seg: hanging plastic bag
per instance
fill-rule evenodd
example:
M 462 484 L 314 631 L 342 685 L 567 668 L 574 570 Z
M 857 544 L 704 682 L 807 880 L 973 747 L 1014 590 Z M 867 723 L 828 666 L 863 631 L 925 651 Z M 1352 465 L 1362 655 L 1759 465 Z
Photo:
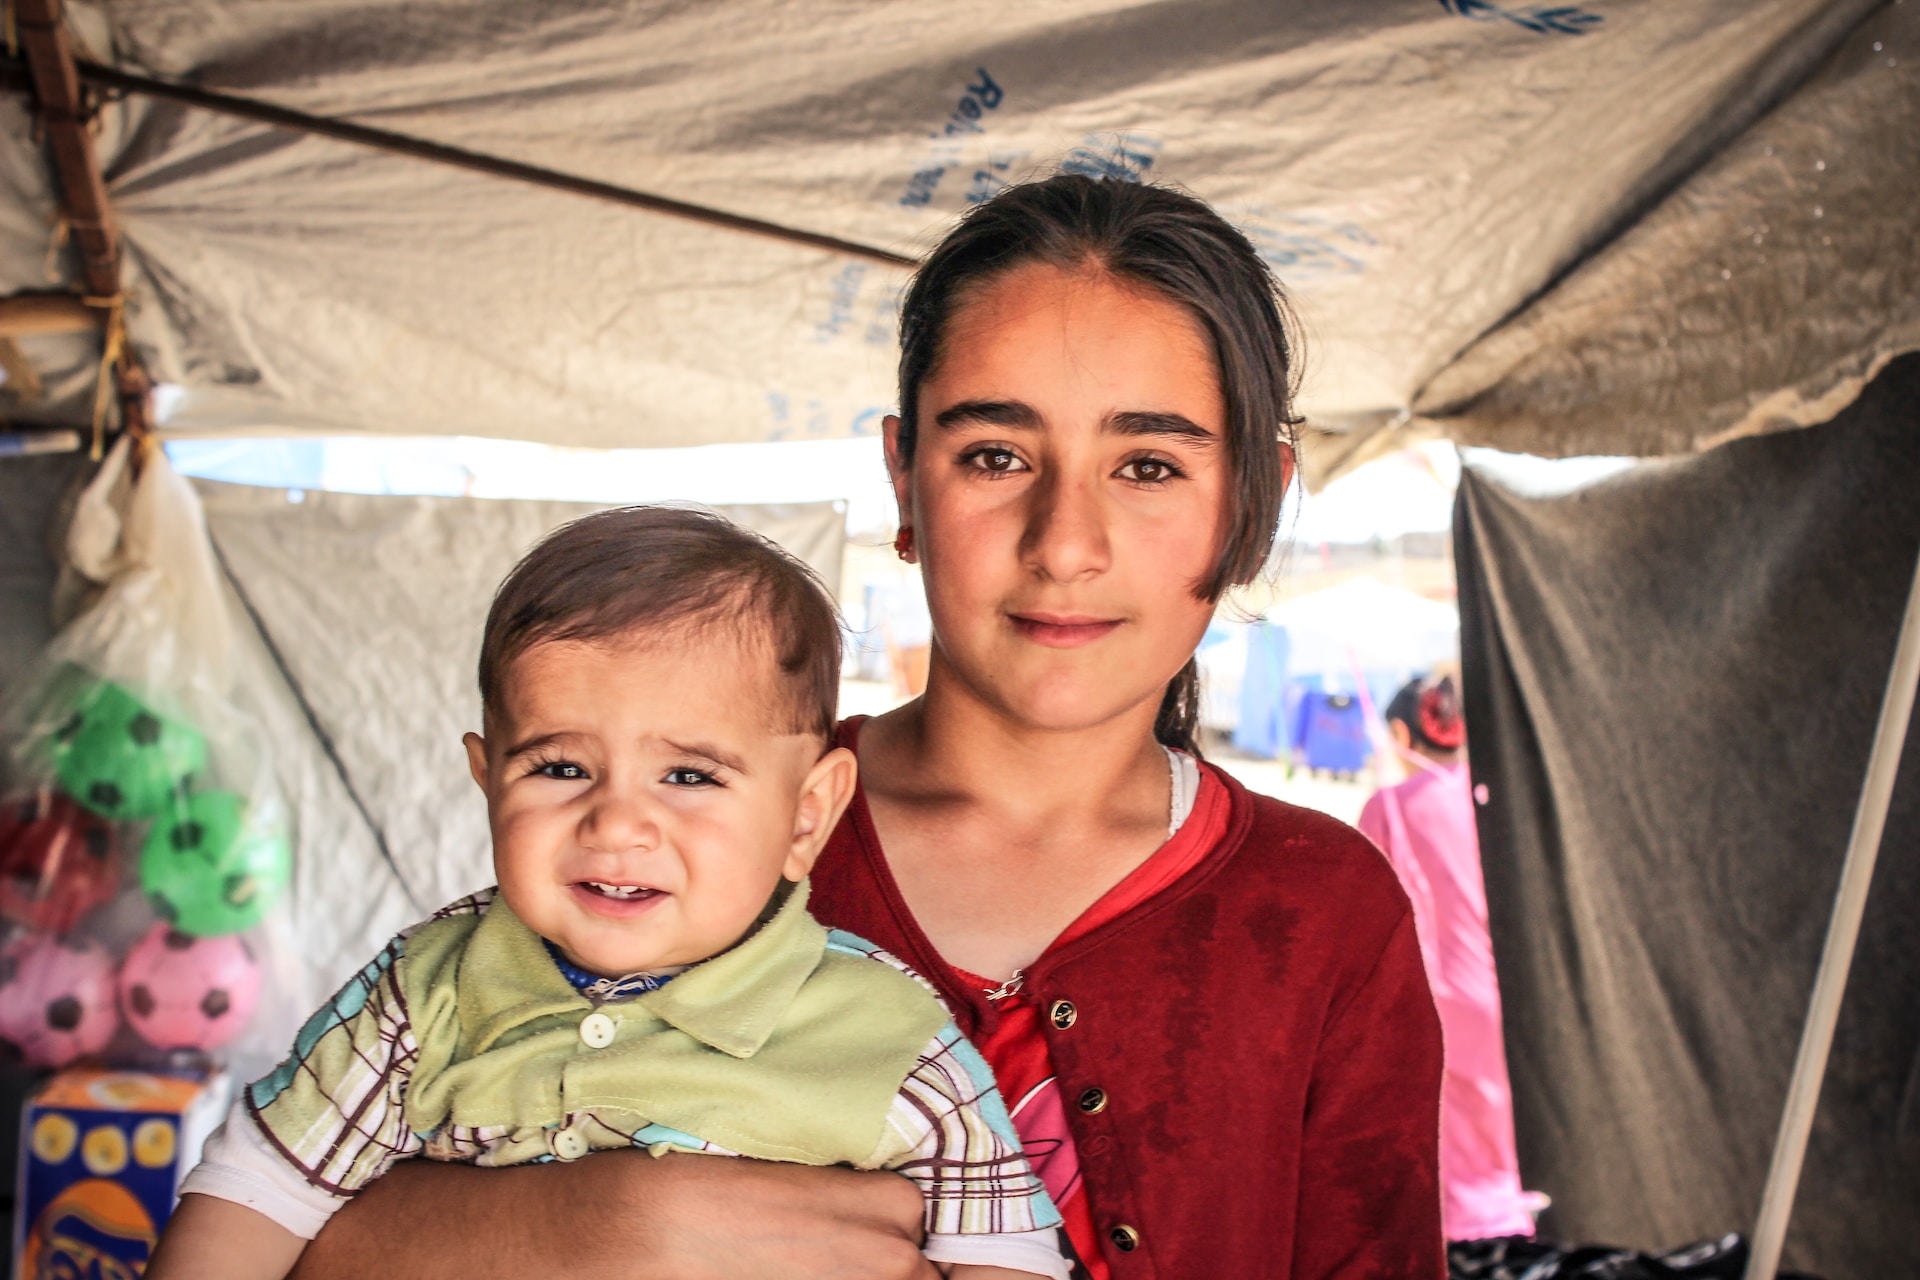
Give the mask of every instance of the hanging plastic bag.
M 130 1066 L 215 1056 L 243 1037 L 286 929 L 273 924 L 292 874 L 292 832 L 271 749 L 236 661 L 235 621 L 197 496 L 154 446 L 133 467 L 133 446 L 123 438 L 78 499 L 65 539 L 59 606 L 67 615 L 33 678 L 23 681 L 0 726 L 10 760 L 0 807 L 0 914 L 9 933 L 0 950 L 0 1035 L 35 1066 L 54 1067 L 94 1054 Z

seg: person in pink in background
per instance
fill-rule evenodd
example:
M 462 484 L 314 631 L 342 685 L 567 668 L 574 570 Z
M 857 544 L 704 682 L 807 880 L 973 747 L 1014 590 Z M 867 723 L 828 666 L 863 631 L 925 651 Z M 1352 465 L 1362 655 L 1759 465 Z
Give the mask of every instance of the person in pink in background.
M 1460 703 L 1452 677 L 1416 679 L 1400 690 L 1386 710 L 1387 725 L 1410 776 L 1395 786 L 1381 788 L 1367 803 L 1357 825 L 1388 857 L 1412 902 L 1421 950 L 1443 1027 L 1445 1050 L 1440 1156 L 1444 1232 L 1451 1241 L 1534 1234 L 1533 1213 L 1546 1204 L 1543 1196 L 1523 1190 L 1518 1171 L 1510 1086 L 1504 1049 L 1501 1004 L 1492 951 Z

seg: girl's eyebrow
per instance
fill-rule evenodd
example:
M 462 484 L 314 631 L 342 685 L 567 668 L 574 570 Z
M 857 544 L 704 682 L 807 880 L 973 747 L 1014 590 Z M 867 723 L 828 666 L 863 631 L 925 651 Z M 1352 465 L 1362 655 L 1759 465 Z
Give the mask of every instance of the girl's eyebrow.
M 934 424 L 943 429 L 983 425 L 1037 431 L 1043 425 L 1039 412 L 1021 401 L 970 400 L 953 405 L 936 415 Z M 1107 430 L 1124 436 L 1166 436 L 1184 439 L 1200 444 L 1211 444 L 1217 441 L 1216 433 L 1179 413 L 1141 410 L 1116 412 L 1108 416 L 1104 424 Z
M 1041 427 L 1041 418 L 1037 411 L 1021 401 L 971 400 L 961 402 L 941 411 L 935 418 L 935 424 L 942 429 L 953 429 L 966 425 L 987 425 L 1032 430 Z
M 1122 411 L 1110 415 L 1106 424 L 1109 430 L 1122 435 L 1172 436 L 1203 444 L 1213 444 L 1217 438 L 1215 432 L 1178 413 L 1149 411 Z

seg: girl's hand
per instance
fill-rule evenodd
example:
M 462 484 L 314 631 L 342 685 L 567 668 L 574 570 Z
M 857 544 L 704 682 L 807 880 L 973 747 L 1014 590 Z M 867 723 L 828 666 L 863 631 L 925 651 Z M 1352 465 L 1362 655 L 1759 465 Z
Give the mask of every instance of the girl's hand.
M 489 1276 L 687 1280 L 935 1280 L 937 1273 L 920 1253 L 922 1198 L 910 1182 L 896 1175 L 681 1154 L 656 1159 L 641 1152 L 610 1152 L 572 1163 L 485 1170 L 419 1160 L 403 1162 L 350 1202 L 305 1251 L 294 1280 L 340 1280 L 386 1274 L 429 1280 L 478 1280 Z

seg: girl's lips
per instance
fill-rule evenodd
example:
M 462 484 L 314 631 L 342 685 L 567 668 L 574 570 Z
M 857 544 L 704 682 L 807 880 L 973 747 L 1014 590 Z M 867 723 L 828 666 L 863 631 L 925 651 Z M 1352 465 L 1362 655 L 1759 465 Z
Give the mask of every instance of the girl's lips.
M 1119 619 L 1104 619 L 1082 616 L 1031 613 L 1008 615 L 1013 626 L 1026 638 L 1043 646 L 1059 648 L 1076 648 L 1091 644 L 1110 634 L 1122 624 Z
M 574 902 L 590 913 L 612 919 L 632 919 L 647 913 L 669 896 L 663 890 L 645 889 L 625 897 L 611 896 L 596 889 L 588 882 L 573 882 L 567 888 Z

